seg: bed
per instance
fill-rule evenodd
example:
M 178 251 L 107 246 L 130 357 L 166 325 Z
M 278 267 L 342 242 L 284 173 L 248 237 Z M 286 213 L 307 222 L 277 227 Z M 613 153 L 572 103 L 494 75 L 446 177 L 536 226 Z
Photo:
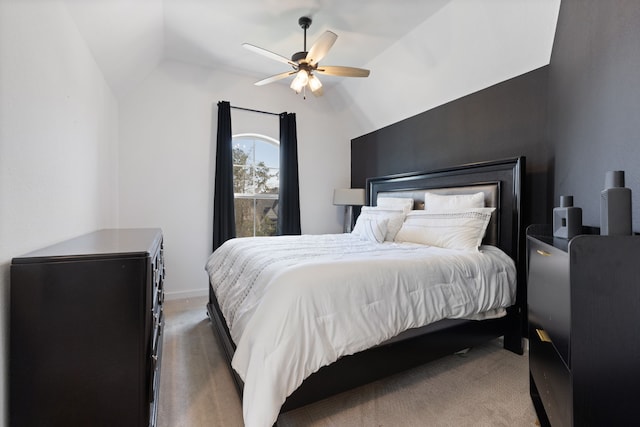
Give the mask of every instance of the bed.
M 253 242 L 255 253 L 239 238 L 226 243 L 211 256 L 207 264 L 210 277 L 208 313 L 222 346 L 239 393 L 243 396 L 245 423 L 249 425 L 272 425 L 279 412 L 285 412 L 341 392 L 499 337 L 504 337 L 504 348 L 519 354 L 523 354 L 523 334 L 526 329 L 526 294 L 523 263 L 522 214 L 522 194 L 525 158 L 517 158 L 470 164 L 432 171 L 370 178 L 366 186 L 367 206 L 377 206 L 379 200 L 408 199 L 413 201 L 413 215 L 420 219 L 426 193 L 450 196 L 480 194 L 485 210 L 492 209 L 481 247 L 482 260 L 494 257 L 499 266 L 494 276 L 501 278 L 491 285 L 504 297 L 500 302 L 455 301 L 448 307 L 435 307 L 436 315 L 416 311 L 416 307 L 427 305 L 439 295 L 416 286 L 411 270 L 422 271 L 425 262 L 434 263 L 438 257 L 446 275 L 454 274 L 447 269 L 462 255 L 446 250 L 426 262 L 421 244 L 357 241 L 351 235 L 303 236 L 282 236 Z M 403 299 L 400 308 L 384 305 L 386 298 L 374 293 L 385 287 L 376 278 L 385 275 L 384 264 L 403 264 L 409 272 L 391 273 L 396 291 L 400 282 L 413 297 Z M 362 282 L 369 302 L 346 323 L 339 302 L 350 298 L 356 282 Z M 325 343 L 331 340 L 340 341 L 328 343 L 328 356 L 309 350 L 315 341 Z M 384 312 L 401 319 L 402 326 L 388 326 Z M 285 314 L 284 301 L 303 304 L 290 314 Z M 243 280 L 252 286 L 235 291 L 230 283 Z M 302 323 L 303 332 L 291 339 L 294 323 Z M 337 282 L 329 267 L 338 269 L 346 285 Z M 310 292 L 322 302 L 302 303 Z M 258 330 L 271 322 L 277 325 L 275 332 Z M 227 295 L 241 294 L 242 306 Z M 268 347 L 275 341 L 285 341 L 284 347 Z M 486 278 L 474 279 L 475 274 L 463 273 L 477 282 L 486 282 Z M 317 307 L 319 311 L 309 320 L 305 316 Z M 258 279 L 264 284 L 255 291 L 253 285 Z M 263 267 L 249 267 L 251 258 Z M 312 250 L 326 244 L 319 255 Z M 361 310 L 369 315 L 382 317 L 359 317 Z M 266 252 L 281 258 L 268 260 Z M 502 271 L 509 262 L 514 270 Z M 288 248 L 292 245 L 298 248 L 295 254 Z M 392 251 L 390 261 L 386 261 L 387 253 Z

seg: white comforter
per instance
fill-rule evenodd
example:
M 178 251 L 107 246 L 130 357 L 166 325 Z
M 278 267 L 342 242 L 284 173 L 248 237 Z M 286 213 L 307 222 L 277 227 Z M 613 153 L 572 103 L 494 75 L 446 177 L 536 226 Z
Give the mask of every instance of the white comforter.
M 515 301 L 516 271 L 513 261 L 497 248 L 484 245 L 478 253 L 443 249 L 412 244 L 371 243 L 348 234 L 245 238 L 230 239 L 212 254 L 206 266 L 214 290 L 237 348 L 231 364 L 244 381 L 243 410 L 245 426 L 273 426 L 285 399 L 312 373 L 343 356 L 369 348 L 406 330 L 446 318 L 460 318 L 510 305 Z

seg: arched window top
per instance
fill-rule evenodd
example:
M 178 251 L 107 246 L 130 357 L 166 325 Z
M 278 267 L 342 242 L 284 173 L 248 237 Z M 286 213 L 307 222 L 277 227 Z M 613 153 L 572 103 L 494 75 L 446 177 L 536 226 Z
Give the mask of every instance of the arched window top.
M 273 168 L 279 168 L 279 141 L 268 136 L 252 133 L 237 134 L 233 136 L 233 148 L 234 152 L 240 150 L 248 155 L 248 162 L 256 165 L 262 162 L 265 166 Z
M 279 140 L 273 138 L 265 135 L 254 133 L 241 133 L 239 134 L 233 135 L 233 139 L 257 139 L 265 141 L 277 146 L 279 146 Z

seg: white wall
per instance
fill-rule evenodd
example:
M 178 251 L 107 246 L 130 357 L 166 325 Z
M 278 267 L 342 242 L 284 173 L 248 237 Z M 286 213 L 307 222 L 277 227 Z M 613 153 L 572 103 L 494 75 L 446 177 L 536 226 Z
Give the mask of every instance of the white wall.
M 372 70 L 368 79 L 350 79 L 342 84 L 345 94 L 344 99 L 332 99 L 337 108 L 348 108 L 355 116 L 362 135 L 431 109 L 438 106 L 541 67 L 549 63 L 561 0 L 451 0 L 407 35 L 364 66 Z
M 283 84 L 254 87 L 253 79 L 222 71 L 203 68 L 173 61 L 164 61 L 138 88 L 120 101 L 120 143 L 119 156 L 120 178 L 120 203 L 119 220 L 121 226 L 158 226 L 164 230 L 167 268 L 166 298 L 206 294 L 208 281 L 203 267 L 211 250 L 215 140 L 217 124 L 217 102 L 223 100 L 237 106 L 278 113 L 285 111 L 296 113 L 298 137 L 302 232 L 311 234 L 342 232 L 342 210 L 332 205 L 333 188 L 350 186 L 350 139 L 354 133 L 348 117 L 337 117 L 327 102 L 330 92 L 323 97 L 304 100 Z M 257 132 L 279 139 L 279 117 L 232 110 L 232 133 Z
M 0 396 L 0 424 L 5 425 L 7 419 L 9 266 L 12 257 L 93 230 L 117 225 L 117 102 L 65 8 L 58 1 L 13 1 L 1 0 L 0 5 Z

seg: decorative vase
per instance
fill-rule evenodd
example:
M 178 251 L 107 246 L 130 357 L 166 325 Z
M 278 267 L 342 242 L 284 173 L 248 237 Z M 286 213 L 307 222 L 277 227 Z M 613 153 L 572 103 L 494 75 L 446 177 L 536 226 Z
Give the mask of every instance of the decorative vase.
M 632 217 L 631 190 L 625 187 L 625 178 L 624 171 L 607 171 L 605 178 L 605 188 L 601 193 L 601 202 L 600 215 L 601 229 L 600 234 L 613 236 L 628 235 L 632 235 Z
M 582 209 L 578 207 L 573 207 L 573 196 L 560 196 L 560 207 L 554 208 L 553 213 L 553 235 L 556 237 L 568 239 L 580 234 L 582 230 Z

